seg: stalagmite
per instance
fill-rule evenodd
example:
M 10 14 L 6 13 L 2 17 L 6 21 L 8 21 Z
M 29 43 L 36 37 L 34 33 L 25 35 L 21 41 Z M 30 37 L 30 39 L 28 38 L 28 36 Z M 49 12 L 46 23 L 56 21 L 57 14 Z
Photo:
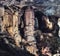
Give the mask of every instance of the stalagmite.
M 18 11 L 15 11 L 17 12 L 13 12 L 15 13 L 11 15 L 7 12 L 6 11 L 3 17 L 3 26 L 2 27 L 3 31 L 7 31 L 12 38 L 12 40 L 13 38 L 17 47 L 20 47 L 21 37 L 19 33 L 18 26 Z
M 4 12 L 3 21 L 3 26 L 2 27 L 3 31 L 6 31 L 6 27 L 9 26 L 8 15 L 8 13 L 6 12 Z
M 0 17 L 4 15 L 4 7 L 2 6 L 0 6 Z
M 20 46 L 21 38 L 18 28 L 18 11 L 16 11 L 13 16 L 13 34 L 16 34 L 13 36 L 16 42 L 16 45 L 19 47 Z
M 27 36 L 26 39 L 27 37 L 27 41 L 31 41 L 35 40 L 34 35 L 34 13 L 33 12 L 30 8 L 26 10 L 25 15 L 25 25 L 26 23 L 25 30 L 25 36 Z
M 58 34 L 60 38 L 60 17 L 58 20 L 59 31 Z
M 25 12 L 25 30 L 24 31 L 25 37 L 27 41 L 31 46 L 26 46 L 26 48 L 28 51 L 36 56 L 37 56 L 36 50 L 37 51 L 36 45 L 36 41 L 34 35 L 34 27 L 35 21 L 34 20 L 35 16 L 34 18 L 34 13 L 32 9 L 29 7 L 28 8 Z
M 1 29 L 0 27 L 1 31 L 2 33 L 3 31 L 3 22 L 2 24 L 4 13 L 4 7 L 2 6 L 0 6 L 0 25 Z

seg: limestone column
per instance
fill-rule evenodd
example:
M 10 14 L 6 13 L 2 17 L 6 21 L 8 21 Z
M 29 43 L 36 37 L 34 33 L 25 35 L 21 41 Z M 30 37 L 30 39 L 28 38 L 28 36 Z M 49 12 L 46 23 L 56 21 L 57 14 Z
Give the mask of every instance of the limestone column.
M 35 25 L 34 17 L 35 19 L 34 15 L 34 11 L 29 7 L 28 7 L 25 12 L 25 20 L 24 18 L 25 22 L 25 27 L 24 31 L 25 37 L 27 41 L 28 44 L 30 45 L 32 46 L 28 46 L 28 45 L 26 47 L 27 51 L 28 51 L 36 56 L 37 56 L 36 50 L 37 52 L 36 43 L 36 42 L 34 34 L 34 23 Z
M 16 11 L 13 16 L 13 35 L 15 36 L 13 36 L 16 42 L 16 44 L 19 48 L 20 44 L 19 43 L 21 42 L 21 38 L 22 38 L 19 32 L 18 27 L 18 11 Z
M 34 20 L 34 13 L 30 8 L 26 10 L 25 13 L 25 23 L 26 27 L 25 25 L 25 30 L 24 33 L 25 31 L 25 36 L 28 42 L 29 41 L 35 41 L 34 34 L 34 23 L 35 25 Z

